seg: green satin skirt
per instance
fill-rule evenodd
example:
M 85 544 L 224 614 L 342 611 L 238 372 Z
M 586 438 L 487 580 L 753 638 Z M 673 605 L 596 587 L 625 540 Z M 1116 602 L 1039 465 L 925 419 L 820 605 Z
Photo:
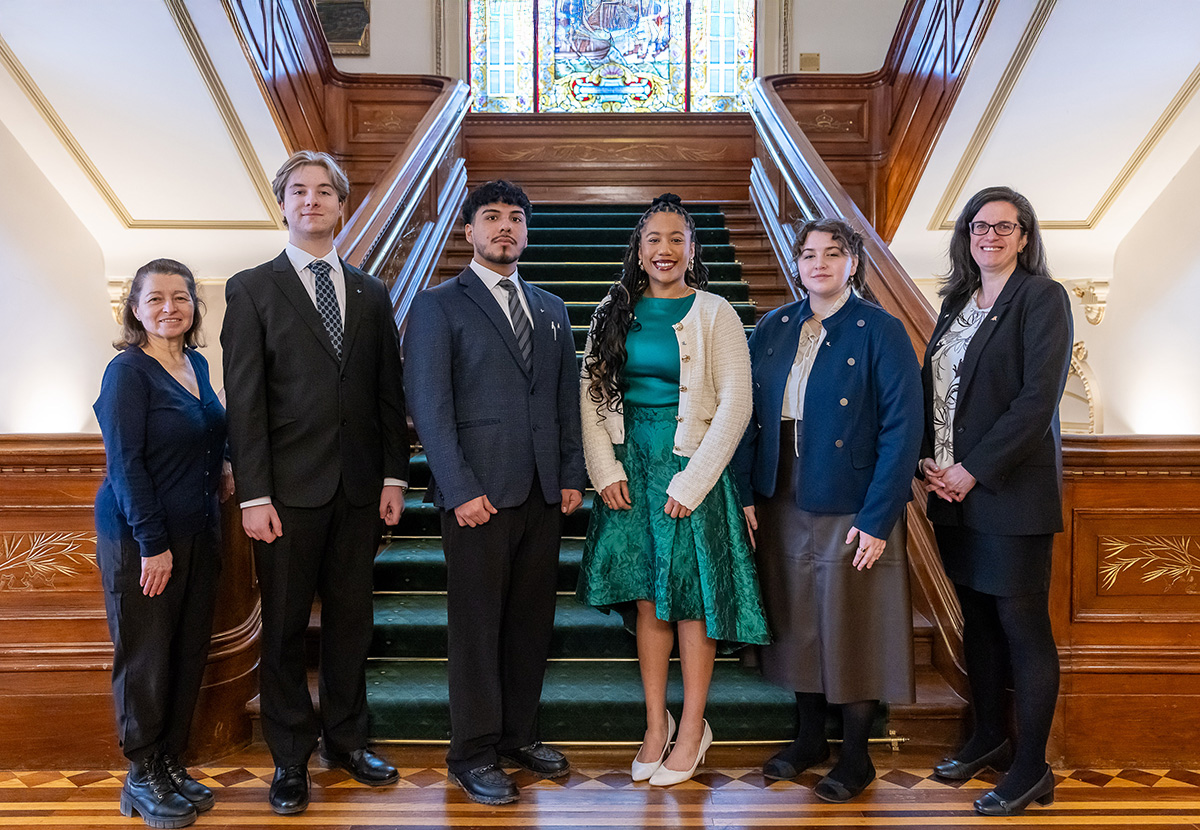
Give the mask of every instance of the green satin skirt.
M 577 590 L 578 599 L 589 605 L 623 613 L 628 628 L 636 617 L 635 600 L 653 601 L 658 618 L 665 621 L 704 620 L 708 637 L 721 641 L 723 651 L 744 644 L 765 644 L 770 641 L 754 561 L 737 492 L 728 469 L 690 517 L 674 520 L 664 512 L 669 482 L 690 460 L 673 453 L 677 407 L 625 407 L 625 443 L 614 448 L 627 474 L 632 510 L 610 510 L 598 496 L 594 499 Z

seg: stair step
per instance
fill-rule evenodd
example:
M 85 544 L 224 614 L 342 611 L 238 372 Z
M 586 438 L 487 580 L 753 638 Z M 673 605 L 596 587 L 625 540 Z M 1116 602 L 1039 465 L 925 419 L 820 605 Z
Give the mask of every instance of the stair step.
M 634 225 L 632 223 L 627 227 L 581 226 L 575 227 L 538 227 L 532 224 L 529 230 L 529 245 L 528 252 L 532 253 L 541 246 L 581 244 L 581 240 L 586 240 L 586 244 L 619 246 L 623 250 L 628 245 Z M 704 255 L 707 262 L 710 258 L 708 251 L 710 246 L 730 244 L 730 231 L 720 227 L 697 227 L 697 238 L 704 247 Z M 521 257 L 524 262 L 525 253 Z
M 602 263 L 621 263 L 627 251 L 627 244 L 600 244 L 580 241 L 573 244 L 548 244 L 528 247 L 521 257 L 520 269 L 523 276 L 528 272 L 529 264 L 540 263 L 557 263 L 565 270 L 576 268 L 579 264 Z M 710 270 L 717 264 L 726 264 L 734 262 L 734 248 L 728 244 L 714 244 L 703 248 L 703 260 L 709 264 Z
M 376 596 L 374 603 L 375 624 L 371 655 L 376 658 L 445 658 L 447 605 L 445 594 L 389 594 Z M 620 614 L 607 613 L 583 604 L 572 596 L 561 595 L 556 598 L 556 608 L 550 655 L 552 659 L 615 660 L 637 660 L 635 639 L 624 627 Z
M 619 275 L 619 267 L 615 264 L 607 282 L 596 280 L 539 280 L 535 283 L 541 288 L 561 298 L 566 302 L 585 302 L 598 303 L 605 295 L 609 286 Z M 708 291 L 723 297 L 732 303 L 746 303 L 749 299 L 749 285 L 741 280 L 714 280 L 709 281 Z M 522 266 L 522 277 L 526 275 Z
M 572 326 L 586 328 L 590 326 L 592 316 L 597 306 L 596 302 L 580 302 L 576 301 L 565 303 Z M 757 308 L 749 303 L 736 303 L 732 306 L 738 314 L 744 325 L 753 326 L 757 316 Z
M 387 593 L 406 592 L 444 592 L 446 588 L 445 560 L 440 536 L 409 538 L 392 537 L 386 540 L 375 562 L 374 571 L 375 591 Z M 583 538 L 565 537 L 561 544 L 556 590 L 560 592 L 574 592 L 576 585 L 582 556 Z
M 645 209 L 602 211 L 565 211 L 551 210 L 537 204 L 530 219 L 530 229 L 535 229 L 555 227 L 610 227 L 623 228 L 627 234 L 635 227 Z M 713 211 L 706 212 L 692 212 L 693 219 L 697 227 L 724 227 L 724 218 L 721 213 Z
M 539 716 L 541 738 L 546 741 L 640 742 L 645 730 L 644 701 L 637 662 L 552 661 L 548 664 Z M 402 661 L 372 660 L 366 669 L 371 737 L 395 740 L 446 740 L 449 734 L 449 707 L 445 661 Z M 795 732 L 794 694 L 764 682 L 756 673 L 742 668 L 736 661 L 717 661 L 705 713 L 720 741 L 790 740 Z M 677 714 L 682 706 L 683 690 L 679 664 L 671 663 L 667 696 L 668 706 Z

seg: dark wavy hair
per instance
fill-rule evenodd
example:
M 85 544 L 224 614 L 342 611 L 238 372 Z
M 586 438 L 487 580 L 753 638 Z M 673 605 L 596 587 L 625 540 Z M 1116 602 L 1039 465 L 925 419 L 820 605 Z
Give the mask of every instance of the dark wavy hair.
M 532 204 L 520 185 L 504 180 L 493 180 L 482 184 L 469 194 L 462 208 L 462 217 L 464 225 L 473 224 L 476 212 L 484 205 L 495 203 L 507 204 L 521 208 L 525 216 L 526 225 L 528 224 L 532 211 Z
M 876 299 L 866 282 L 866 262 L 864 236 L 845 221 L 837 218 L 819 218 L 805 221 L 797 221 L 795 228 L 796 237 L 791 252 L 793 262 L 797 263 L 808 236 L 814 232 L 827 232 L 846 254 L 857 258 L 857 266 L 849 281 L 850 285 L 859 296 L 875 303 Z M 806 293 L 798 269 L 793 277 L 793 282 L 798 290 Z
M 584 357 L 583 372 L 590 400 L 597 405 L 597 413 L 603 418 L 605 409 L 615 413 L 621 403 L 626 385 L 622 373 L 627 359 L 626 338 L 634 323 L 634 307 L 649 286 L 649 277 L 639 262 L 641 234 L 650 217 L 659 213 L 671 213 L 682 217 L 693 245 L 693 258 L 685 278 L 686 285 L 703 291 L 708 285 L 708 269 L 702 260 L 702 245 L 697 237 L 695 222 L 677 195 L 668 193 L 657 197 L 639 219 L 631 235 L 623 260 L 622 276 L 609 290 L 607 302 L 602 302 L 593 315 L 591 348 Z
M 144 346 L 148 337 L 142 322 L 134 315 L 134 310 L 140 302 L 146 279 L 153 274 L 177 274 L 183 278 L 191 298 L 194 311 L 192 325 L 184 335 L 184 345 L 188 348 L 196 348 L 205 344 L 201 333 L 203 304 L 198 298 L 194 276 L 188 267 L 173 259 L 159 258 L 147 263 L 138 269 L 130 285 L 121 310 L 122 333 L 120 338 L 112 344 L 118 350 Z
M 949 250 L 950 269 L 937 293 L 953 307 L 963 307 L 971 295 L 980 288 L 982 281 L 980 270 L 971 253 L 971 235 L 969 225 L 984 206 L 993 202 L 1008 202 L 1017 209 L 1019 226 L 1027 238 L 1025 249 L 1018 254 L 1018 266 L 1033 275 L 1050 277 L 1044 245 L 1035 211 L 1027 198 L 1011 188 L 1004 186 L 984 188 L 969 199 L 956 219 Z

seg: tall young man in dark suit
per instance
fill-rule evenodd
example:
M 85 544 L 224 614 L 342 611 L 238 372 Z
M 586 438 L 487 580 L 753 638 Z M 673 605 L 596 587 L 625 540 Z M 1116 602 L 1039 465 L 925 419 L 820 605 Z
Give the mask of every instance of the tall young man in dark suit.
M 349 189 L 348 178 L 328 154 L 300 150 L 283 165 L 272 185 L 289 230 L 289 245 L 274 260 L 234 275 L 226 285 L 227 308 L 221 335 L 232 458 L 245 531 L 253 540 L 262 604 L 260 680 L 262 728 L 277 767 L 268 799 L 277 814 L 301 813 L 308 805 L 308 759 L 322 737 L 322 759 L 370 785 L 390 784 L 398 779 L 397 770 L 367 749 L 365 666 L 372 633 L 372 567 L 378 544 L 379 520 L 395 525 L 402 511 L 409 450 L 397 333 L 386 286 L 340 259 L 332 241 Z M 320 714 L 315 713 L 307 685 L 304 640 L 315 592 L 321 596 Z
M 475 801 L 499 805 L 518 799 L 517 787 L 498 765 L 501 758 L 548 777 L 569 772 L 567 758 L 538 741 L 537 714 L 553 622 L 561 520 L 580 506 L 586 475 L 582 453 L 577 360 L 566 307 L 559 298 L 523 282 L 517 274 L 517 261 L 526 246 L 530 201 L 519 187 L 503 180 L 482 185 L 469 196 L 463 210 L 466 237 L 475 250 L 471 265 L 454 279 L 419 294 L 411 308 L 405 343 L 408 401 L 432 471 L 431 493 L 440 512 L 448 578 L 448 620 L 451 741 L 447 759 L 450 777 Z

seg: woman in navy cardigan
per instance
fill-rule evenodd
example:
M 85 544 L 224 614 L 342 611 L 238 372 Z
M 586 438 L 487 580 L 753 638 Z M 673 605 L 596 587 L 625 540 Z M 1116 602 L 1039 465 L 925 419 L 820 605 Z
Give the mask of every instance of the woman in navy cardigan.
M 765 777 L 791 778 L 830 755 L 824 727 L 827 704 L 841 705 L 845 739 L 837 764 L 815 789 L 816 796 L 839 803 L 857 796 L 876 776 L 866 746 L 880 699 L 910 703 L 914 695 L 910 604 L 903 516 L 920 447 L 922 406 L 918 361 L 901 322 L 861 296 L 865 295 L 863 237 L 841 220 L 821 219 L 800 225 L 793 250 L 805 299 L 772 311 L 761 320 L 750 340 L 753 375 L 754 416 L 735 458 L 748 524 L 757 534 L 757 558 L 767 614 L 775 642 L 761 651 L 764 676 L 796 693 L 798 728 L 795 740 L 763 765 Z
M 114 647 L 113 692 L 121 746 L 131 765 L 119 802 L 122 815 L 140 814 L 151 827 L 184 827 L 213 805 L 213 792 L 192 778 L 179 759 L 185 749 L 210 642 L 218 573 L 219 505 L 232 491 L 232 478 L 224 461 L 226 433 L 225 411 L 209 381 L 207 363 L 197 350 L 201 321 L 193 275 L 182 263 L 159 258 L 137 270 L 124 306 L 122 339 L 115 345 L 121 352 L 108 364 L 94 409 L 103 434 L 108 470 L 96 497 L 97 559 L 104 587 L 109 628 Z
M 954 584 L 964 617 L 964 653 L 975 721 L 970 739 L 955 755 L 934 769 L 940 777 L 964 781 L 986 766 L 1009 770 L 997 788 L 974 803 L 978 813 L 1011 816 L 1033 801 L 1052 803 L 1055 781 L 1044 757 L 1058 691 L 1059 668 L 1048 608 L 1053 535 L 1063 529 L 1061 498 L 1061 444 L 1058 409 L 1069 370 L 1073 331 L 1069 298 L 1064 288 L 1050 278 L 1036 214 L 1026 198 L 1007 187 L 991 187 L 977 193 L 965 205 L 956 222 L 950 247 L 951 269 L 941 289 L 942 308 L 925 357 L 923 372 L 926 422 L 921 468 L 930 492 L 928 508 L 946 573 Z M 1016 741 L 1008 740 L 1006 690 L 1010 677 L 1015 691 Z

